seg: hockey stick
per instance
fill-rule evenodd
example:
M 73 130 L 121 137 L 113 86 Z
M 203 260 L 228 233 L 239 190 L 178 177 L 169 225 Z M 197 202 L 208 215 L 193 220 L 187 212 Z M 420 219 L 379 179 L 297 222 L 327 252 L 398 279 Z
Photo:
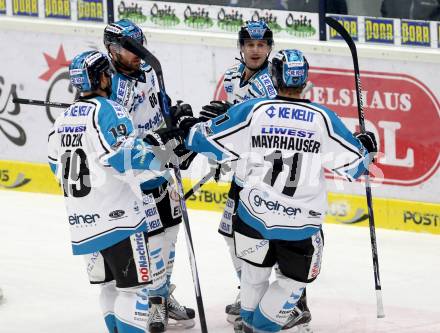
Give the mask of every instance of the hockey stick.
M 182 214 L 182 218 L 184 222 L 187 245 L 195 291 L 201 329 L 202 333 L 208 333 L 207 327 L 199 279 L 195 255 L 189 221 L 184 194 L 181 175 L 178 163 L 175 163 L 173 166 L 180 199 Z M 122 47 L 137 55 L 153 68 L 157 76 L 160 92 L 160 104 L 165 120 L 167 127 L 172 127 L 172 121 L 167 99 L 161 64 L 155 56 L 140 44 L 129 38 L 123 37 L 121 40 Z
M 13 103 L 18 104 L 24 104 L 41 106 L 45 106 L 61 108 L 66 108 L 70 107 L 71 104 L 57 102 L 53 102 L 37 100 L 29 99 L 17 98 L 13 98 Z
M 213 177 L 215 177 L 218 172 L 218 168 L 217 167 L 213 167 L 209 172 L 208 174 L 207 174 L 195 185 L 186 193 L 185 192 L 184 199 L 186 200 L 190 197 L 196 192 L 203 186 Z
M 374 273 L 377 307 L 377 318 L 381 318 L 385 317 L 382 298 L 382 294 L 380 278 L 377 245 L 374 218 L 371 189 L 369 175 L 365 174 L 366 194 L 368 209 L 369 223 L 370 235 Z M 356 47 L 354 42 L 350 35 L 340 23 L 331 17 L 326 17 L 325 22 L 332 28 L 338 32 L 348 45 L 350 49 L 354 65 L 355 81 L 357 100 L 359 124 L 361 132 L 365 134 L 365 125 L 364 114 L 359 67 Z
M 71 104 L 55 102 L 48 102 L 39 100 L 27 99 L 17 98 L 13 98 L 13 103 L 18 104 L 25 104 L 30 105 L 45 106 L 61 108 L 68 108 Z M 197 191 L 217 173 L 217 168 L 212 168 L 209 173 L 202 178 L 199 182 L 184 195 L 184 199 L 187 200 L 191 196 Z

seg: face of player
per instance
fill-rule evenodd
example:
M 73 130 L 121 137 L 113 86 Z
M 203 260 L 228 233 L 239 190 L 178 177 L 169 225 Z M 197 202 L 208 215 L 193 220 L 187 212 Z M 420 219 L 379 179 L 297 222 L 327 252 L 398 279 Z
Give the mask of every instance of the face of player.
M 121 47 L 119 47 L 117 53 L 112 55 L 124 66 L 126 70 L 131 71 L 135 71 L 139 70 L 141 62 L 141 60 L 138 56 L 127 50 Z
M 255 40 L 249 39 L 251 40 L 245 40 L 243 46 L 241 46 L 241 51 L 243 55 L 246 66 L 250 69 L 258 69 L 265 61 L 267 57 L 271 50 L 271 48 L 268 44 L 266 40 Z

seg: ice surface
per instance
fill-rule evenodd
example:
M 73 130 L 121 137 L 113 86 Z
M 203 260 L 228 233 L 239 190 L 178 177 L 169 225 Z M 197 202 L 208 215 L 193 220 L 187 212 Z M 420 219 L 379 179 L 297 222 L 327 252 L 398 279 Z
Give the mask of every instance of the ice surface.
M 407 333 L 440 333 L 440 236 L 377 229 L 380 269 L 386 318 L 377 320 L 369 233 L 367 228 L 332 225 L 325 225 L 325 245 L 322 272 L 316 281 L 308 286 L 308 299 L 313 318 L 312 325 L 315 333 L 380 333 L 384 332 Z M 68 229 L 65 222 L 63 197 L 59 196 L 0 191 L 0 286 L 5 296 L 0 306 L 0 333 L 42 332 L 47 333 L 106 333 L 98 302 L 99 287 L 89 285 L 82 259 L 71 254 Z M 193 211 L 189 212 L 209 332 L 214 333 L 233 332 L 232 326 L 225 321 L 224 306 L 235 299 L 237 282 L 224 241 L 217 231 L 220 213 Z M 181 303 L 196 307 L 183 227 L 179 235 L 173 282 L 177 285 L 176 296 Z M 201 331 L 198 325 L 187 333 Z

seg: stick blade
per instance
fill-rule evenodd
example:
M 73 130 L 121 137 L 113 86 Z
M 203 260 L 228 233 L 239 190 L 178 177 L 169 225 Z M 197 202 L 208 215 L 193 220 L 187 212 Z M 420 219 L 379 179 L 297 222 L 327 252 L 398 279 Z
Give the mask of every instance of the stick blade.
M 153 68 L 157 75 L 162 72 L 161 65 L 158 59 L 142 45 L 131 38 L 126 37 L 122 37 L 121 40 L 121 45 L 122 47 L 136 55 L 143 60 Z
M 377 318 L 384 318 L 385 316 L 383 304 L 382 298 L 382 294 L 381 290 L 376 290 L 376 294 L 377 308 Z

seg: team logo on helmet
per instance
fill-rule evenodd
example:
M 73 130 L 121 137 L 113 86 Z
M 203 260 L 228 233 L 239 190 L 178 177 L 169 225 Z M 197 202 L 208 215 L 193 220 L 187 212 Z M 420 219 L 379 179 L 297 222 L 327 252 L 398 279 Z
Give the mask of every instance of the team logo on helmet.
M 240 45 L 244 45 L 244 40 L 248 39 L 259 40 L 266 40 L 270 46 L 273 44 L 273 34 L 270 28 L 264 20 L 260 20 L 258 21 L 247 21 L 245 25 L 240 29 L 239 34 L 239 41 Z
M 271 69 L 273 82 L 276 87 L 302 87 L 306 83 L 308 75 L 308 63 L 301 51 L 297 50 L 280 50 L 274 57 L 272 61 L 272 67 Z

